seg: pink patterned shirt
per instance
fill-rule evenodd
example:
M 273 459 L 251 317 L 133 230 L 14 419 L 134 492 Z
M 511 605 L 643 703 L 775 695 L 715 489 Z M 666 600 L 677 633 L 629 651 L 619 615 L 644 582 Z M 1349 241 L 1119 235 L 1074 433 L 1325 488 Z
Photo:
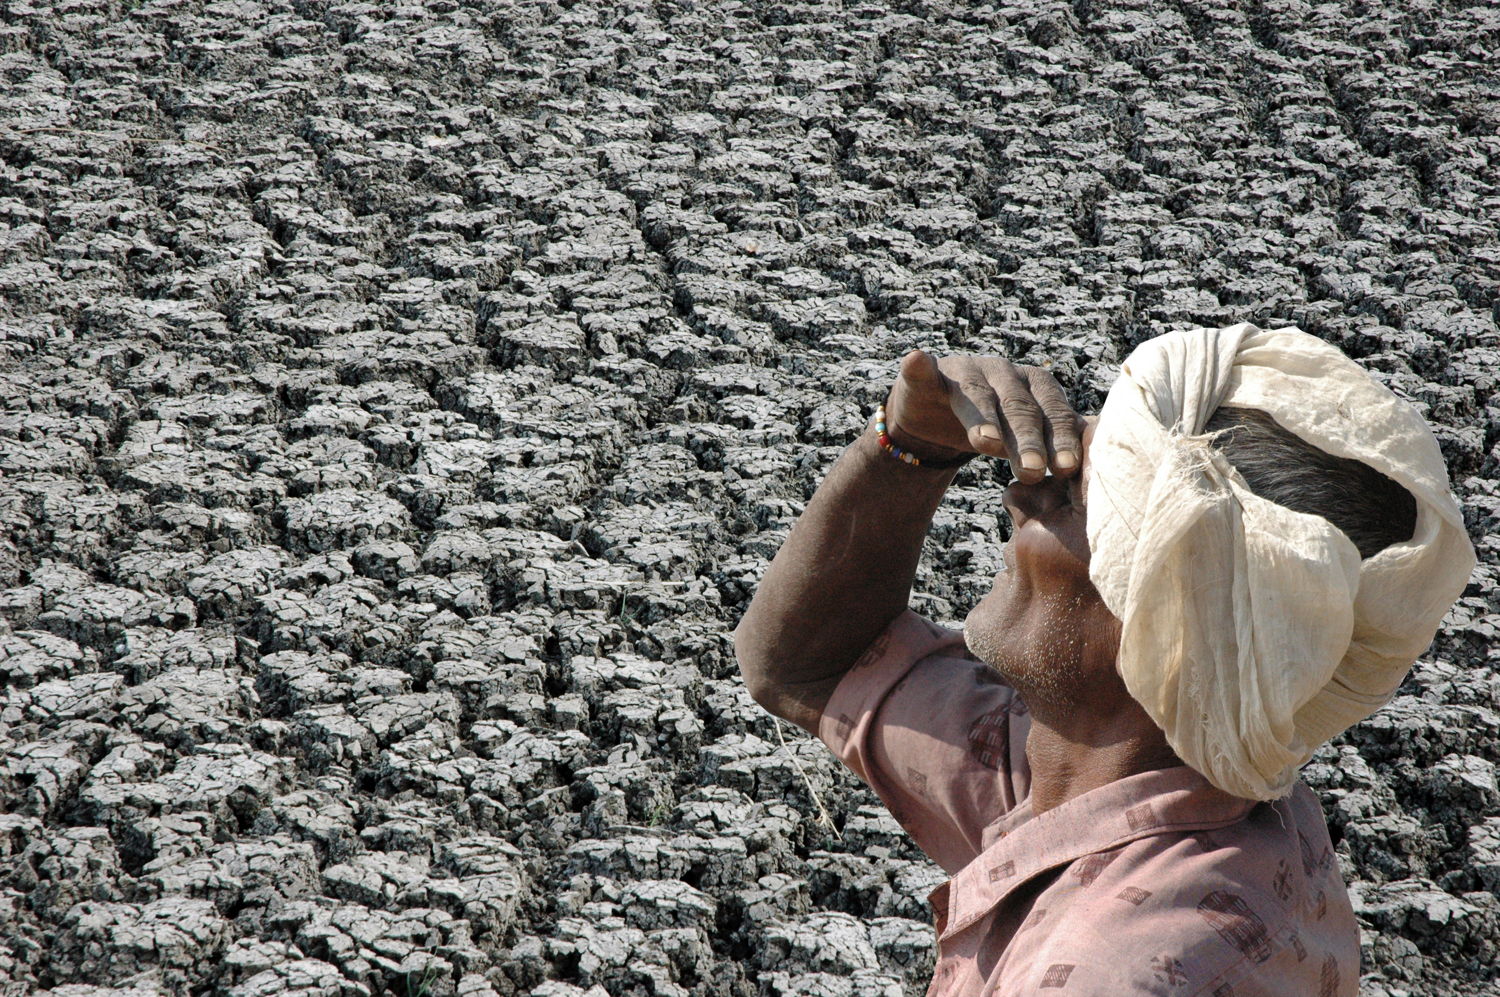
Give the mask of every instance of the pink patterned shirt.
M 961 633 L 938 626 L 909 611 L 896 619 L 841 681 L 824 710 L 819 735 L 848 767 L 870 785 L 923 850 L 953 877 L 931 894 L 940 951 L 929 997 L 996 995 L 1170 995 L 1184 997 L 1350 997 L 1358 992 L 1359 931 L 1316 796 L 1302 784 L 1275 803 L 1256 803 L 1224 794 L 1187 766 L 1149 772 L 1114 782 L 1038 815 L 1031 813 L 1025 742 L 1030 723 L 1025 703 L 989 669 L 967 653 Z

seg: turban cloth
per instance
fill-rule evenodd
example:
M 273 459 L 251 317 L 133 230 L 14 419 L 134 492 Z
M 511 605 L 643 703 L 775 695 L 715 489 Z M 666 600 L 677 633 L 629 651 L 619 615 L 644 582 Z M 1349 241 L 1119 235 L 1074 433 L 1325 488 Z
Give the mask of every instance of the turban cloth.
M 1091 580 L 1123 628 L 1117 666 L 1128 691 L 1163 730 L 1179 758 L 1227 793 L 1250 799 L 1276 799 L 1290 790 L 1298 770 L 1325 741 L 1368 716 L 1389 700 L 1465 585 L 1476 562 L 1437 442 L 1420 415 L 1333 346 L 1292 327 L 1267 330 L 1245 323 L 1223 328 L 1179 331 L 1145 342 L 1128 357 L 1104 404 L 1092 444 L 1087 520 Z M 1204 433 L 1205 424 L 1220 405 L 1259 409 L 1295 435 L 1330 454 L 1364 462 L 1404 487 L 1416 500 L 1415 535 L 1363 560 L 1349 538 L 1321 516 L 1303 514 L 1258 497 Z

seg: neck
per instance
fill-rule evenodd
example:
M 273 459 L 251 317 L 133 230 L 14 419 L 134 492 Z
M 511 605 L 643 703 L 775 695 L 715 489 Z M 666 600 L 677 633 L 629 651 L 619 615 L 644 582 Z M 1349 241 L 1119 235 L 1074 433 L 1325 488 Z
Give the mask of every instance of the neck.
M 1031 795 L 1033 812 L 1042 813 L 1085 793 L 1136 774 L 1181 765 L 1162 732 L 1133 700 L 1113 714 L 1102 716 L 1073 713 L 1063 718 L 1033 711 L 1033 724 L 1027 741 L 1027 756 L 1032 775 Z

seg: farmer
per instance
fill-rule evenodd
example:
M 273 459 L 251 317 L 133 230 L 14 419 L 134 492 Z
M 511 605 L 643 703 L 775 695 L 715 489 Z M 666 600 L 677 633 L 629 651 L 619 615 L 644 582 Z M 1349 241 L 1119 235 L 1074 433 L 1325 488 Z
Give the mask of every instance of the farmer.
M 1296 776 L 1316 748 L 1387 701 L 1464 586 L 1475 561 L 1434 437 L 1418 415 L 1334 348 L 1295 329 L 1263 330 L 1247 324 L 1169 334 L 1143 344 L 1128 359 L 1097 420 L 1079 418 L 1050 374 L 995 358 L 908 355 L 881 411 L 831 469 L 771 565 L 735 636 L 743 677 L 759 704 L 822 738 L 951 878 L 931 894 L 940 946 L 931 994 L 1355 995 L 1359 979 L 1359 933 L 1317 797 Z M 1003 570 L 960 632 L 934 625 L 906 608 L 923 537 L 957 467 L 977 454 L 1008 460 L 1017 479 L 1002 499 L 1013 523 Z

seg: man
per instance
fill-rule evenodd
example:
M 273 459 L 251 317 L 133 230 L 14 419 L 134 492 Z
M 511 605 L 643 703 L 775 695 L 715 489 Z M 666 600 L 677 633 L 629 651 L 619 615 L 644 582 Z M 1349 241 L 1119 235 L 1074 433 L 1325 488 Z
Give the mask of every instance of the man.
M 771 565 L 735 636 L 743 676 L 759 704 L 819 736 L 878 793 L 920 846 L 953 877 L 932 894 L 940 951 L 930 994 L 1354 995 L 1358 987 L 1358 931 L 1317 799 L 1295 776 L 1317 746 L 1385 703 L 1465 583 L 1475 561 L 1434 440 L 1418 415 L 1331 347 L 1296 330 L 1242 326 L 1168 334 L 1132 354 L 1097 421 L 1079 418 L 1050 374 L 994 358 L 907 356 L 877 422 L 836 462 Z M 906 610 L 922 540 L 958 465 L 978 454 L 1009 460 L 1017 480 L 1003 497 L 1013 525 L 1003 571 L 958 634 Z

